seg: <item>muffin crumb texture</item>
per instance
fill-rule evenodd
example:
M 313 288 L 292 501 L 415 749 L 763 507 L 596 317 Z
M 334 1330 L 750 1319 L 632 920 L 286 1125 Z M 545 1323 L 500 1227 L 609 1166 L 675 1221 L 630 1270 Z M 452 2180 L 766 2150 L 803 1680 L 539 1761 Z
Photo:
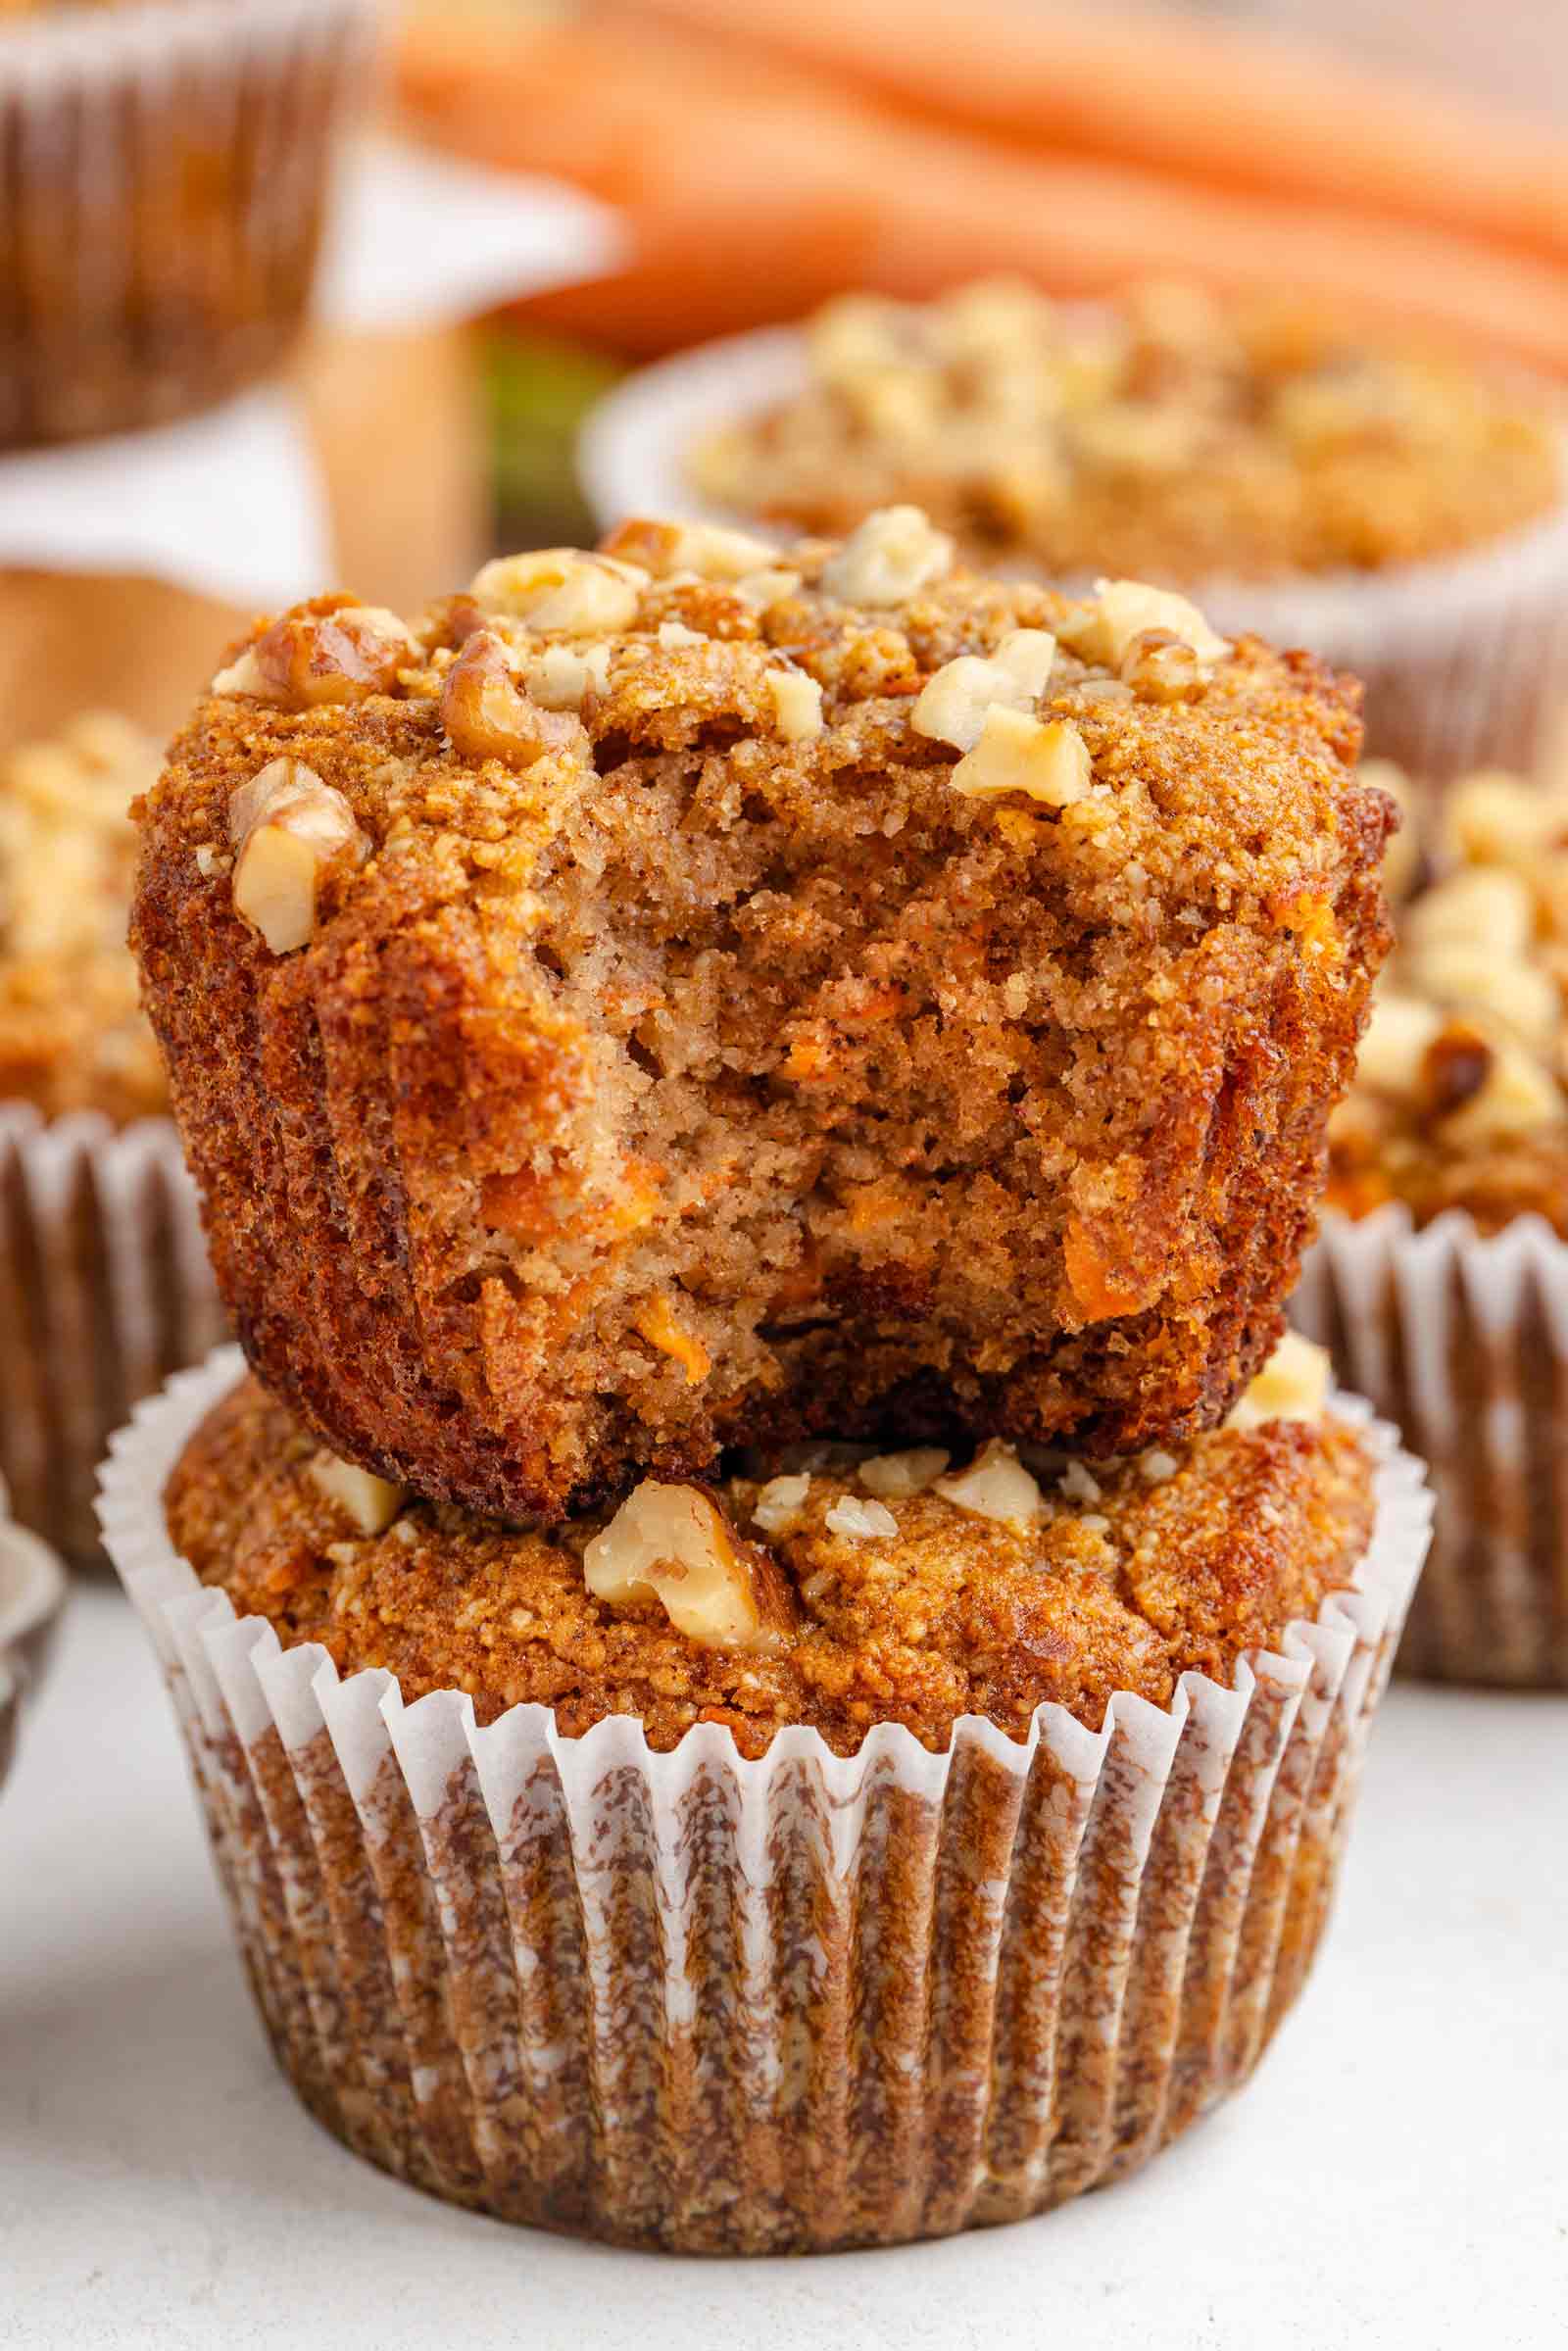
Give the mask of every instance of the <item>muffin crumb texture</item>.
M 758 416 L 708 433 L 688 460 L 694 485 L 714 504 L 812 531 L 843 531 L 892 500 L 917 500 L 977 563 L 1025 559 L 1048 576 L 1070 577 L 1107 568 L 1177 582 L 1383 569 L 1478 548 L 1544 516 L 1561 497 L 1560 424 L 1539 396 L 1489 378 L 1465 359 L 1284 300 L 1223 304 L 1194 286 L 1150 282 L 1094 309 L 1058 304 L 1027 284 L 1000 281 L 969 284 L 927 306 L 855 295 L 830 302 L 806 326 L 806 385 Z
M 1116 1454 L 1215 1424 L 1272 1346 L 1320 1181 L 1327 1112 L 1346 1081 L 1386 929 L 1378 870 L 1392 806 L 1357 775 L 1354 689 L 1302 656 L 1220 638 L 1187 598 L 1115 579 L 1083 602 L 958 568 L 949 534 L 903 506 L 865 518 L 847 541 L 777 550 L 742 532 L 652 521 L 625 524 L 605 547 L 504 557 L 411 623 L 339 595 L 304 604 L 234 648 L 145 802 L 133 935 L 227 1302 L 257 1372 L 334 1452 L 388 1480 L 509 1517 L 561 1514 L 637 1483 L 710 1475 L 726 1445 L 834 1437 L 962 1453 L 985 1436 Z
M 239 1613 L 266 1617 L 285 1643 L 321 1641 L 342 1674 L 375 1665 L 395 1672 L 407 1702 L 439 1688 L 468 1690 L 482 1722 L 524 1700 L 548 1705 L 567 1737 L 613 1713 L 639 1717 L 652 1748 L 671 1748 L 696 1722 L 727 1725 L 742 1754 L 760 1755 L 784 1726 L 809 1725 L 838 1752 L 853 1752 L 874 1723 L 901 1722 L 929 1748 L 945 1747 L 956 1717 L 976 1713 L 1022 1739 L 1039 1704 L 1054 1700 L 1096 1730 L 1115 1690 L 1168 1705 L 1181 1673 L 1195 1669 L 1228 1686 L 1243 1652 L 1276 1642 L 1290 1621 L 1314 1617 L 1325 1592 L 1349 1582 L 1369 1537 L 1373 1509 L 1369 1461 L 1357 1436 L 1297 1389 L 1280 1402 L 1306 1415 L 1210 1432 L 1177 1454 L 1154 1451 L 1107 1463 L 988 1446 L 979 1464 L 953 1472 L 937 1447 L 889 1457 L 819 1445 L 795 1466 L 708 1488 L 645 1481 L 619 1509 L 547 1526 L 506 1528 L 450 1505 L 380 1496 L 368 1519 L 363 1493 L 323 1477 L 314 1440 L 249 1380 L 214 1410 L 187 1447 L 166 1494 L 171 1538 L 204 1582 L 223 1588 Z

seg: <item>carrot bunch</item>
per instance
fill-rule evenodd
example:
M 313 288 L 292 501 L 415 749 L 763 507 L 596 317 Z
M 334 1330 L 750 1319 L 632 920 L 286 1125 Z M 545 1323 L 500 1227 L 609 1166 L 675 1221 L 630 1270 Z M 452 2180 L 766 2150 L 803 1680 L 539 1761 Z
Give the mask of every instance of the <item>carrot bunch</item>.
M 629 262 L 612 277 L 527 304 L 538 321 L 643 356 L 804 312 L 833 293 L 859 286 L 921 298 L 971 274 L 1015 270 L 1061 294 L 1097 294 L 1150 274 L 1193 273 L 1224 291 L 1288 290 L 1477 344 L 1568 374 L 1568 143 L 1232 26 L 1010 0 L 592 0 L 570 19 L 416 17 L 404 32 L 399 85 L 408 117 L 425 133 L 486 162 L 564 175 L 620 207 L 633 239 Z

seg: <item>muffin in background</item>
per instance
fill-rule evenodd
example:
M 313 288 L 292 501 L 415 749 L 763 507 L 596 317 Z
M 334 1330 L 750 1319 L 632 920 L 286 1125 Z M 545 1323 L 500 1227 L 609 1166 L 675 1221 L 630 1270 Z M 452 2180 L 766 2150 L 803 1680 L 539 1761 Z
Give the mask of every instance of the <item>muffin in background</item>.
M 1184 589 L 1229 633 L 1251 627 L 1279 646 L 1304 645 L 1364 678 L 1369 745 L 1437 780 L 1491 758 L 1530 766 L 1568 685 L 1568 490 L 1561 393 L 1491 371 L 1486 363 L 1298 299 L 1221 301 L 1189 284 L 1146 283 L 1100 305 L 1058 303 L 1021 282 L 967 284 L 927 305 L 842 297 L 795 330 L 736 339 L 649 368 L 610 397 L 584 435 L 584 472 L 602 521 L 684 497 L 690 512 L 839 532 L 872 507 L 906 499 L 923 504 L 979 563 L 1067 582 L 1120 572 Z
M 333 1447 L 380 1475 L 501 1516 L 559 1515 L 636 1473 L 708 1475 L 726 1446 L 831 1435 L 947 1445 L 992 1434 L 1116 1453 L 1212 1426 L 1271 1348 L 1320 1182 L 1326 1114 L 1346 1082 L 1387 928 L 1379 873 L 1390 804 L 1355 777 L 1355 688 L 1306 658 L 1220 638 L 1187 600 L 1123 580 L 1087 603 L 967 572 L 917 509 L 871 514 L 848 540 L 781 550 L 716 527 L 629 522 L 602 549 L 504 557 L 411 622 L 340 595 L 296 608 L 233 650 L 146 798 L 133 935 L 229 1309 L 258 1375 Z
M 1428 827 L 1397 923 L 1397 948 L 1377 992 L 1351 1093 L 1333 1117 L 1326 1215 L 1292 1311 L 1300 1326 L 1333 1347 L 1337 1375 L 1361 1387 L 1432 1464 L 1438 1502 L 1432 1558 L 1400 1654 L 1405 1668 L 1449 1680 L 1568 1689 L 1568 796 L 1494 769 L 1457 783 Z
M 135 841 L 128 806 L 158 775 L 157 743 L 112 712 L 83 713 L 51 741 L 22 747 L 0 759 L 0 1475 L 10 1484 L 17 1517 L 78 1560 L 97 1555 L 92 1475 L 106 1444 L 136 1398 L 213 1345 L 221 1328 L 193 1197 L 167 1111 L 167 1089 L 156 1042 L 139 1009 L 137 973 L 124 940 Z
M 0 12 L 0 150 L 8 159 L 5 234 L 0 239 L 0 449 L 103 434 L 162 423 L 214 404 L 267 374 L 292 346 L 305 318 L 321 232 L 335 134 L 349 108 L 366 94 L 375 12 L 365 0 L 118 0 L 107 6 L 13 6 Z
M 514 2221 L 663 2250 L 760 2253 L 888 2243 L 1028 2216 L 1136 2168 L 1246 2080 L 1303 1984 L 1330 1906 L 1366 1738 L 1426 1537 L 1419 1468 L 1353 1403 L 1323 1416 L 1324 1369 L 1297 1340 L 1237 1428 L 1107 1468 L 1060 1454 L 1028 1465 L 996 1444 L 969 1464 L 824 1448 L 793 1468 L 711 1490 L 654 1480 L 585 1523 L 510 1529 L 400 1494 L 326 1454 L 222 1354 L 141 1409 L 104 1471 L 105 1538 L 165 1666 L 257 2001 L 279 2065 L 314 2115 L 364 2157 L 442 2196 Z

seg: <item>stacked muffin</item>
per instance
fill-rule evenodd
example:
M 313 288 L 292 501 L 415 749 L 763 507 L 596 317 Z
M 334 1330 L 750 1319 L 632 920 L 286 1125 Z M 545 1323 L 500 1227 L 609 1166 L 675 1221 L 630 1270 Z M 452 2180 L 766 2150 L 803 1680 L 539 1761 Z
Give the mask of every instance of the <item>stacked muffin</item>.
M 1247 2074 L 1301 1982 L 1322 1924 L 1362 1745 L 1422 1548 L 1417 1473 L 1354 1408 L 1326 1409 L 1320 1359 L 1276 1340 L 1387 929 L 1379 868 L 1393 806 L 1357 773 L 1353 691 L 1305 657 L 1224 641 L 1186 600 L 1121 580 L 1085 602 L 962 571 L 945 535 L 907 507 L 784 554 L 730 530 L 637 522 L 603 548 L 506 558 L 412 623 L 338 596 L 298 608 L 233 651 L 145 801 L 133 939 L 249 1379 L 225 1356 L 140 1416 L 106 1476 L 105 1532 L 170 1670 L 264 2015 L 282 2063 L 318 2116 L 388 2169 L 503 2216 L 667 2247 L 753 2250 L 886 2241 L 1036 2211 L 1141 2161 Z

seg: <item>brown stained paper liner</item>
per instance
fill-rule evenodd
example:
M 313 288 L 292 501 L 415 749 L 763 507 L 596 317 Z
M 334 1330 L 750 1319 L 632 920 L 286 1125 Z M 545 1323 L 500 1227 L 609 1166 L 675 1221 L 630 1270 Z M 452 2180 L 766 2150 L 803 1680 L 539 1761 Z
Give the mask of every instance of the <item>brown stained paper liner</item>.
M 1188 589 L 1217 627 L 1234 634 L 1250 628 L 1280 647 L 1304 647 L 1364 679 L 1368 750 L 1397 759 L 1419 777 L 1443 782 L 1487 764 L 1532 772 L 1544 758 L 1568 699 L 1568 503 L 1538 524 L 1461 557 L 1370 573 L 1348 571 L 1271 583 L 1215 578 Z M 800 331 L 785 327 L 725 339 L 639 370 L 598 404 L 580 437 L 579 469 L 590 505 L 605 529 L 633 513 L 746 520 L 704 500 L 687 477 L 687 458 L 700 437 L 799 393 L 808 379 Z M 1543 388 L 1542 407 L 1560 412 L 1560 393 Z M 1094 582 L 1063 583 L 1087 594 Z
M 966 1717 L 943 1755 L 883 1725 L 846 1759 L 807 1729 L 785 1730 L 760 1761 L 739 1759 L 726 1728 L 698 1726 L 671 1752 L 650 1752 L 636 1719 L 615 1717 L 571 1739 L 535 1704 L 477 1729 L 468 1697 L 443 1690 L 407 1707 L 387 1671 L 339 1677 L 318 1645 L 281 1648 L 271 1629 L 202 1587 L 169 1544 L 161 1493 L 190 1433 L 242 1368 L 229 1348 L 140 1408 L 104 1466 L 100 1508 L 106 1543 L 164 1665 L 258 2005 L 279 2063 L 315 2116 L 362 2155 L 432 2192 L 507 2219 L 646 2246 L 704 2252 L 789 2251 L 896 2241 L 1027 2216 L 1134 2168 L 1246 2079 L 1303 1982 L 1327 1912 L 1363 1751 L 1425 1543 L 1429 1510 L 1420 1468 L 1356 1401 L 1339 1407 L 1367 1430 L 1379 1460 L 1378 1521 L 1353 1586 L 1237 1667 L 1233 1689 L 1188 1674 L 1168 1711 L 1118 1693 L 1099 1735 L 1045 1705 L 1024 1743 Z
M 264 374 L 291 344 L 304 318 L 321 231 L 334 128 L 369 73 L 374 17 L 370 0 L 146 0 L 148 4 L 0 21 L 0 155 L 8 194 L 0 239 L 0 448 L 110 432 L 165 421 L 219 400 Z
M 1332 1350 L 1337 1375 L 1365 1393 L 1430 1464 L 1437 1502 L 1431 1555 L 1398 1656 L 1401 1670 L 1446 1681 L 1568 1690 L 1568 1247 L 1538 1217 L 1521 1218 L 1494 1238 L 1483 1238 L 1468 1217 L 1453 1211 L 1416 1232 L 1406 1209 L 1395 1203 L 1356 1222 L 1329 1215 L 1306 1260 L 1291 1313 L 1298 1326 Z
M 99 1114 L 86 1113 L 46 1121 L 29 1106 L 0 1103 L 0 1475 L 9 1486 L 16 1517 L 79 1562 L 101 1558 L 93 1506 L 95 1472 L 112 1436 L 137 1400 L 211 1348 L 224 1329 L 201 1232 L 198 1206 L 172 1122 L 151 1119 L 117 1131 Z

